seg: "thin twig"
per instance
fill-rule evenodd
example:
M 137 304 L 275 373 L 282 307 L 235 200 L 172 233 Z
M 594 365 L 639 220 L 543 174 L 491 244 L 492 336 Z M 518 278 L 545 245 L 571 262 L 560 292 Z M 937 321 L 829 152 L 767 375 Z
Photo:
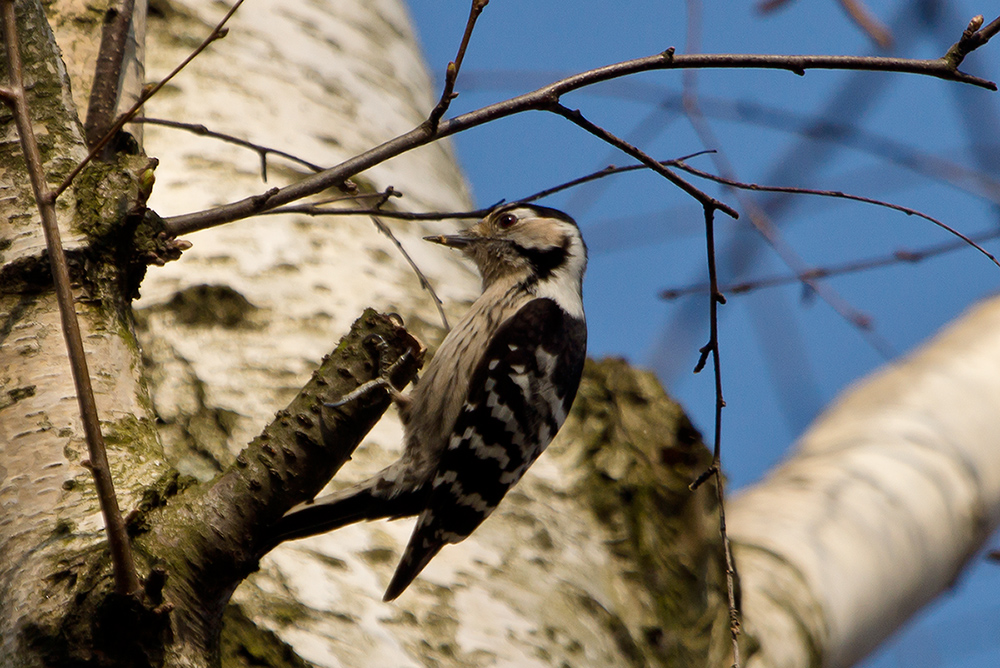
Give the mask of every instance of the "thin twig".
M 348 200 L 357 200 L 381 196 L 381 193 L 366 193 L 301 204 L 284 206 L 262 212 L 264 214 L 296 213 L 315 216 L 328 215 L 337 216 L 377 214 L 382 217 L 418 221 L 434 221 L 454 219 L 481 219 L 504 201 L 497 202 L 490 206 L 474 210 L 441 212 L 418 212 L 365 208 L 327 208 L 320 205 Z M 521 202 L 533 202 L 565 190 L 613 175 L 650 168 L 643 164 L 622 166 L 611 165 L 583 176 L 533 193 L 515 200 Z M 689 159 L 714 152 L 710 150 L 703 150 L 674 159 L 659 161 L 661 165 L 668 166 L 682 164 Z M 398 191 L 394 191 L 398 195 L 402 195 Z
M 864 4 L 858 0 L 838 0 L 841 6 L 850 19 L 876 43 L 881 49 L 889 49 L 893 43 L 893 38 L 889 29 L 876 18 Z
M 476 219 L 481 218 L 488 214 L 491 209 L 487 208 L 469 211 L 441 212 L 415 212 L 391 210 L 378 210 L 370 208 L 332 208 L 309 203 L 290 205 L 262 211 L 261 215 L 293 213 L 315 216 L 335 216 L 378 215 L 382 217 L 402 220 L 423 221 L 436 221 L 454 219 Z
M 902 264 L 914 264 L 927 259 L 970 247 L 961 239 L 928 246 L 915 250 L 900 249 L 887 255 L 822 267 L 809 268 L 802 272 L 795 274 L 773 275 L 751 280 L 720 286 L 720 292 L 732 294 L 742 294 L 762 289 L 803 282 L 804 279 L 817 280 L 846 275 Z M 709 290 L 708 284 L 701 283 L 682 287 L 664 289 L 659 294 L 660 298 L 668 301 L 691 295 L 702 294 Z M 993 230 L 979 235 L 970 235 L 970 238 L 979 243 L 1000 238 L 1000 230 Z
M 710 470 L 714 471 L 717 493 L 719 529 L 726 569 L 728 615 L 733 659 L 732 668 L 741 668 L 739 640 L 741 620 L 735 597 L 735 585 L 736 573 L 725 518 L 725 500 L 721 458 L 722 410 L 725 405 L 721 373 L 721 360 L 718 327 L 718 306 L 726 301 L 718 286 L 717 267 L 714 232 L 714 208 L 704 205 L 707 260 L 710 287 L 709 298 L 709 312 L 710 334 L 708 345 L 701 349 L 701 356 L 695 369 L 696 374 L 703 368 L 707 351 L 712 353 L 715 385 L 715 414 L 713 459 Z M 702 31 L 701 22 L 701 0 L 688 0 L 686 4 L 687 14 L 687 51 L 699 52 Z M 683 80 L 685 109 L 689 111 L 689 118 L 698 116 L 696 85 L 697 70 L 684 71 Z M 719 146 L 717 141 L 708 142 L 703 141 L 708 137 L 702 136 L 703 145 Z M 713 153 L 712 158 L 718 161 L 722 157 Z M 706 123 L 703 129 L 709 130 Z
M 134 0 L 121 0 L 121 7 L 109 7 L 106 13 L 90 96 L 85 125 L 85 133 L 88 146 L 93 146 L 105 136 L 113 125 L 120 97 L 121 75 L 123 68 L 128 35 L 134 12 Z
M 638 160 L 646 166 L 664 177 L 672 183 L 694 198 L 704 207 L 710 207 L 714 210 L 719 210 L 737 220 L 739 215 L 734 209 L 696 188 L 645 153 L 599 126 L 589 121 L 577 110 L 572 110 L 558 103 L 554 103 L 548 110 L 563 117 L 606 142 Z
M 870 316 L 856 308 L 840 295 L 832 286 L 806 278 L 803 282 L 839 316 L 851 326 L 857 329 L 863 338 L 885 359 L 891 359 L 894 353 L 891 344 L 875 331 Z M 683 105 L 688 119 L 703 145 L 716 147 L 719 151 L 711 156 L 718 170 L 729 180 L 735 181 L 735 170 L 721 150 L 721 143 L 702 113 L 697 91 L 698 70 L 688 70 L 683 73 Z M 785 241 L 778 228 L 763 209 L 737 189 L 736 196 L 754 228 L 794 273 L 804 275 L 807 264 L 793 247 Z M 689 17 L 689 50 L 697 52 L 699 45 L 692 39 L 701 33 Z M 692 7 L 692 0 L 687 5 Z
M 959 41 L 952 45 L 942 59 L 951 66 L 957 69 L 967 55 L 987 42 L 1000 31 L 1000 16 L 985 27 L 981 27 L 984 21 L 983 15 L 976 15 L 970 22 Z
M 321 172 L 324 168 L 318 165 L 281 150 L 268 147 L 228 134 L 211 130 L 202 124 L 187 123 L 163 119 L 144 117 L 133 118 L 131 122 L 155 125 L 184 130 L 200 136 L 210 137 L 255 151 L 260 156 L 262 177 L 263 181 L 267 182 L 267 155 L 271 154 L 282 157 L 299 164 L 314 172 Z
M 421 288 L 425 289 L 430 295 L 441 318 L 445 333 L 451 330 L 443 307 L 443 303 L 429 281 L 415 262 L 389 228 L 377 215 L 372 214 L 370 217 L 377 230 L 389 238 L 406 260 L 420 281 Z
M 574 187 L 609 176 L 642 169 L 650 169 L 644 164 L 620 166 L 611 165 L 583 176 L 534 193 L 526 197 L 515 200 L 522 202 L 532 202 Z M 715 152 L 711 149 L 695 152 L 678 158 L 662 161 L 658 161 L 661 166 L 668 167 L 689 159 Z
M 846 193 L 840 191 L 818 190 L 805 188 L 781 186 L 765 186 L 757 184 L 749 184 L 711 174 L 682 163 L 676 165 L 678 169 L 697 176 L 739 189 L 766 192 L 774 192 L 820 196 L 850 200 L 887 208 L 924 219 L 962 240 L 965 244 L 974 248 L 1000 268 L 1000 261 L 993 255 L 980 246 L 976 241 L 943 222 L 918 210 L 884 201 Z
M 43 163 L 32 125 L 22 74 L 22 65 L 14 5 L 15 0 L 0 0 L 3 38 L 5 44 L 13 111 L 21 145 L 44 231 L 61 321 L 89 453 L 89 467 L 93 475 L 108 539 L 116 591 L 126 596 L 139 590 L 139 583 L 124 522 L 119 507 L 107 458 L 79 324 L 76 315 L 67 259 L 62 245 L 56 217 L 55 196 L 46 185 Z
M 225 24 L 239 8 L 245 0 L 237 0 L 234 4 L 212 31 L 195 50 L 170 73 L 157 84 L 143 91 L 139 98 L 130 109 L 121 115 L 100 141 L 95 144 L 88 155 L 71 171 L 63 181 L 53 192 L 53 196 L 57 198 L 72 182 L 84 167 L 99 154 L 103 148 L 138 112 L 140 108 L 206 48 L 213 42 L 224 37 L 228 31 L 224 29 Z
M 756 8 L 759 13 L 767 13 L 775 11 L 779 9 L 789 2 L 791 0 L 764 0 L 759 2 Z
M 478 18 L 490 0 L 472 0 L 469 18 L 455 60 L 450 62 L 446 69 L 444 88 L 440 100 L 431 112 L 426 122 L 431 130 L 435 133 L 441 119 L 447 111 L 452 100 L 459 95 L 453 91 L 473 31 Z
M 689 486 L 693 491 L 711 477 L 715 477 L 719 512 L 719 525 L 722 538 L 726 565 L 726 575 L 730 628 L 732 638 L 734 667 L 740 666 L 739 636 L 741 624 L 735 596 L 735 585 L 736 573 L 726 526 L 724 485 L 721 462 L 722 410 L 726 405 L 723 394 L 718 318 L 718 306 L 727 302 L 718 287 L 714 232 L 714 210 L 707 205 L 704 210 L 710 291 L 710 330 L 708 343 L 700 349 L 701 355 L 695 369 L 696 374 L 703 369 L 710 354 L 713 364 L 715 395 L 714 442 L 712 463 L 708 470 Z
M 465 219 L 482 218 L 500 203 L 489 207 L 470 211 L 450 212 L 413 212 L 383 209 L 383 205 L 391 197 L 402 197 L 403 193 L 390 186 L 381 192 L 369 193 L 359 193 L 313 201 L 301 204 L 280 207 L 263 212 L 268 215 L 294 213 L 315 216 L 331 215 L 335 216 L 364 215 L 415 221 L 430 220 Z M 372 198 L 377 201 L 369 208 L 340 208 L 323 206 L 346 201 L 358 201 Z
M 701 112 L 705 117 L 745 123 L 799 136 L 808 140 L 846 146 L 933 179 L 941 180 L 957 188 L 993 202 L 1000 202 L 1000 182 L 985 172 L 975 170 L 940 156 L 920 151 L 905 143 L 863 129 L 854 125 L 816 117 L 747 100 L 737 100 L 699 94 Z M 667 111 L 684 112 L 683 95 L 658 84 L 630 80 L 588 91 L 588 95 L 648 104 L 654 108 L 650 115 Z M 471 73 L 465 84 L 477 90 L 497 91 L 520 85 L 531 86 L 561 75 L 557 73 L 520 70 L 490 70 Z
M 206 210 L 167 218 L 165 224 L 167 232 L 176 236 L 212 227 L 248 217 L 279 206 L 283 206 L 337 185 L 361 172 L 407 151 L 486 123 L 530 110 L 546 109 L 566 93 L 594 84 L 642 72 L 667 69 L 706 68 L 757 68 L 786 70 L 801 74 L 808 69 L 841 69 L 912 73 L 975 85 L 996 91 L 996 83 L 960 72 L 943 59 L 919 60 L 880 57 L 711 54 L 676 55 L 669 50 L 663 53 L 606 66 L 570 76 L 538 89 L 440 122 L 435 132 L 426 123 L 321 172 L 285 187 Z

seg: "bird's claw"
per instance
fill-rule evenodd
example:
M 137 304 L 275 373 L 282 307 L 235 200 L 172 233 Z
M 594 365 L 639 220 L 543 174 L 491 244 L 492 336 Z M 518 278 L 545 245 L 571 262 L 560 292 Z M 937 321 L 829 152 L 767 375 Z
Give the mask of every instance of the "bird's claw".
M 368 395 L 378 388 L 385 388 L 396 403 L 404 403 L 407 399 L 400 391 L 396 389 L 390 380 L 397 370 L 413 356 L 411 350 L 407 350 L 393 362 L 385 367 L 385 359 L 387 355 L 388 345 L 381 335 L 373 334 L 366 342 L 372 341 L 378 353 L 378 362 L 379 376 L 360 385 L 337 401 L 323 404 L 328 408 L 338 408 Z

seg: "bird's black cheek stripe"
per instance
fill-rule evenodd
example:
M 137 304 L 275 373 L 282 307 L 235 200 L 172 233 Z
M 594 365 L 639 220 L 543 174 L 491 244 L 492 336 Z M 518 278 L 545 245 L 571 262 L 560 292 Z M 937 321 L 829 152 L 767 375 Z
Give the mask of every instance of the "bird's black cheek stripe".
M 550 276 L 552 272 L 564 264 L 568 255 L 568 248 L 566 244 L 562 246 L 544 249 L 528 248 L 515 244 L 516 250 L 528 260 L 532 265 L 538 280 L 544 280 Z

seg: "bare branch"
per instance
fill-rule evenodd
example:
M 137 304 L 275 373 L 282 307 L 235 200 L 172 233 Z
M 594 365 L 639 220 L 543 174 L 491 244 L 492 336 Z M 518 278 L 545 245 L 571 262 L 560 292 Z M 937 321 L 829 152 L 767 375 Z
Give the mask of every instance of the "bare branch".
M 435 221 L 453 219 L 476 219 L 484 217 L 494 207 L 468 211 L 446 212 L 413 212 L 393 210 L 378 210 L 370 208 L 328 208 L 312 203 L 291 205 L 260 212 L 264 215 L 294 213 L 317 216 L 378 215 L 387 218 L 418 221 Z
M 689 485 L 692 490 L 696 489 L 710 478 L 714 477 L 715 481 L 719 508 L 719 528 L 723 540 L 731 634 L 733 643 L 733 666 L 738 668 L 740 664 L 740 656 L 738 640 L 741 627 L 738 609 L 736 605 L 735 586 L 736 573 L 726 526 L 724 484 L 721 465 L 722 412 L 725 405 L 722 382 L 718 319 L 718 306 L 726 302 L 725 298 L 718 288 L 714 232 L 714 210 L 709 206 L 704 206 L 706 230 L 707 259 L 710 289 L 710 328 L 709 341 L 701 350 L 701 356 L 695 369 L 696 373 L 703 369 L 710 354 L 712 358 L 716 399 L 715 406 L 713 461 L 709 469 Z
M 739 638 L 741 631 L 740 613 L 737 607 L 735 591 L 735 581 L 737 576 L 726 525 L 724 483 L 722 476 L 721 447 L 722 429 L 722 410 L 725 405 L 721 374 L 720 346 L 718 332 L 718 306 L 726 301 L 718 286 L 716 253 L 714 235 L 714 209 L 704 204 L 704 211 L 708 270 L 710 287 L 709 306 L 710 340 L 701 350 L 701 355 L 695 369 L 695 374 L 705 366 L 707 354 L 712 354 L 715 385 L 715 423 L 713 459 L 709 471 L 715 477 L 718 505 L 719 531 L 723 546 L 723 554 L 726 568 L 727 598 L 733 661 L 732 668 L 741 668 Z M 687 0 L 687 51 L 694 52 L 700 51 L 702 6 L 700 0 Z M 687 70 L 683 74 L 684 105 L 690 117 L 702 120 L 698 111 L 696 87 L 697 70 Z M 697 488 L 705 478 L 705 474 L 691 484 L 692 490 Z M 718 141 L 706 142 L 702 133 L 703 144 L 718 146 Z M 718 161 L 723 158 L 716 154 L 714 158 Z M 703 124 L 704 130 L 708 130 L 707 124 Z
M 364 193 L 308 203 L 283 206 L 263 212 L 263 214 L 273 214 L 296 213 L 314 216 L 378 215 L 382 217 L 418 221 L 428 220 L 471 219 L 479 219 L 485 216 L 493 209 L 503 203 L 503 199 L 485 208 L 466 211 L 436 212 L 419 212 L 366 208 L 327 208 L 320 205 L 336 202 L 380 197 L 383 193 Z M 611 165 L 583 176 L 536 192 L 514 200 L 521 202 L 533 202 L 565 190 L 613 175 L 649 168 L 645 164 L 622 166 Z M 659 161 L 661 165 L 669 166 L 681 163 L 689 159 L 714 152 L 710 150 L 703 150 L 670 160 Z M 393 190 L 394 194 L 401 196 L 399 191 Z
M 163 119 L 144 117 L 136 117 L 130 122 L 147 124 L 185 130 L 194 134 L 213 138 L 239 146 L 251 149 L 259 154 L 261 162 L 262 180 L 267 182 L 267 155 L 271 154 L 282 157 L 299 164 L 314 172 L 321 172 L 324 168 L 318 165 L 281 150 L 268 147 L 228 134 L 211 130 L 202 124 L 187 123 Z
M 0 0 L 3 40 L 6 48 L 7 66 L 10 79 L 10 100 L 21 145 L 44 231 L 61 321 L 89 453 L 89 468 L 93 476 L 108 539 L 116 590 L 119 594 L 128 595 L 138 591 L 139 585 L 128 537 L 118 503 L 107 458 L 79 324 L 75 310 L 67 259 L 62 245 L 56 216 L 55 197 L 46 184 L 43 163 L 32 125 L 22 74 L 22 65 L 15 13 L 14 0 Z
M 532 202 L 565 190 L 612 175 L 649 168 L 646 164 L 619 166 L 611 165 L 587 175 L 547 188 L 517 200 L 523 202 Z M 668 167 L 689 159 L 714 152 L 710 149 L 696 152 L 674 159 L 663 161 L 658 161 L 661 166 Z
M 759 2 L 756 9 L 761 13 L 767 13 L 775 11 L 781 8 L 791 0 L 764 0 Z
M 399 251 L 407 262 L 420 281 L 421 288 L 427 291 L 431 297 L 442 321 L 443 326 L 446 332 L 450 330 L 450 326 L 441 300 L 428 279 L 386 224 L 378 216 L 373 214 L 370 217 L 377 230 L 389 238 Z
M 53 196 L 57 198 L 66 189 L 85 166 L 98 155 L 106 144 L 136 115 L 143 104 L 151 98 L 213 42 L 224 37 L 227 33 L 224 26 L 245 0 L 237 0 L 234 4 L 212 31 L 192 53 L 170 73 L 157 84 L 143 91 L 139 98 L 131 108 L 120 116 L 104 136 L 93 147 L 88 155 L 69 173 L 63 181 L 53 192 Z
M 846 146 L 931 178 L 943 181 L 959 189 L 994 202 L 1000 202 L 1000 182 L 987 173 L 973 169 L 941 156 L 921 151 L 904 142 L 868 131 L 856 125 L 797 112 L 744 99 L 737 101 L 727 98 L 699 93 L 700 111 L 703 116 L 768 128 L 782 133 L 793 134 L 808 140 Z M 684 95 L 662 85 L 626 79 L 613 85 L 587 91 L 592 96 L 648 104 L 656 111 L 684 111 Z M 466 83 L 477 90 L 497 91 L 519 85 L 531 86 L 559 75 L 546 72 L 492 69 L 488 71 L 472 72 Z
M 374 392 L 331 413 L 324 405 L 342 397 L 373 376 L 372 352 L 366 342 L 377 336 L 387 344 L 387 352 L 396 358 L 409 351 L 406 362 L 396 367 L 391 382 L 400 390 L 414 377 L 423 359 L 423 347 L 404 330 L 398 319 L 368 310 L 358 319 L 299 392 L 237 457 L 235 462 L 215 480 L 192 490 L 171 503 L 149 510 L 151 531 L 143 538 L 145 546 L 163 560 L 162 567 L 170 575 L 165 584 L 166 597 L 176 605 L 172 624 L 186 630 L 185 642 L 208 644 L 213 630 L 217 634 L 223 610 L 237 584 L 259 566 L 260 557 L 275 546 L 273 525 L 291 505 L 313 498 L 340 469 L 391 403 L 388 392 Z M 185 550 L 174 548 L 181 541 Z
M 817 282 L 807 277 L 803 282 L 852 327 L 856 328 L 864 339 L 885 359 L 890 359 L 893 353 L 892 346 L 881 336 L 874 331 L 871 317 L 848 302 L 830 285 Z M 755 229 L 793 273 L 805 275 L 806 263 L 790 244 L 786 242 L 778 228 L 762 208 L 745 196 L 737 189 L 737 199 Z M 697 70 L 684 71 L 683 105 L 689 121 L 703 144 L 721 149 L 721 144 L 702 112 L 697 92 Z M 728 180 L 735 181 L 735 170 L 722 152 L 717 152 L 712 158 L 719 172 Z M 699 33 L 689 28 L 689 35 Z
M 860 0 L 839 0 L 840 5 L 853 22 L 860 28 L 881 48 L 886 49 L 892 47 L 893 39 L 891 33 L 870 11 Z
M 742 294 L 761 289 L 807 281 L 814 281 L 842 275 L 846 275 L 906 263 L 917 263 L 929 258 L 968 248 L 968 244 L 960 240 L 928 246 L 917 250 L 900 249 L 888 255 L 823 267 L 810 268 L 795 274 L 775 275 L 720 286 L 720 291 L 732 294 Z M 707 283 L 701 283 L 683 287 L 663 289 L 659 294 L 661 299 L 672 300 L 686 296 L 705 293 L 710 289 Z M 982 234 L 969 236 L 978 243 L 1000 238 L 1000 230 L 992 230 Z
M 432 131 L 436 131 L 441 119 L 447 111 L 451 102 L 458 94 L 454 92 L 455 84 L 474 28 L 479 16 L 488 4 L 489 0 L 472 0 L 469 16 L 463 37 L 454 61 L 450 62 L 446 70 L 445 83 L 441 98 L 428 117 L 427 123 Z
M 97 59 L 85 125 L 85 132 L 88 145 L 92 147 L 109 133 L 114 124 L 115 114 L 119 103 L 121 78 L 128 35 L 134 11 L 134 0 L 121 0 L 120 7 L 109 7 L 105 15 L 100 48 Z M 109 158 L 106 150 L 101 159 Z
M 983 15 L 977 15 L 970 22 L 959 41 L 952 45 L 942 59 L 952 67 L 957 69 L 967 55 L 987 42 L 1000 31 L 1000 16 L 985 27 L 981 27 L 984 21 Z
M 557 103 L 551 106 L 549 110 L 563 117 L 626 153 L 661 175 L 693 197 L 704 207 L 720 210 L 737 220 L 739 215 L 735 210 L 696 188 L 672 172 L 667 168 L 637 148 L 584 118 L 578 110 L 571 110 Z
M 441 300 L 430 282 L 419 267 L 389 228 L 378 216 L 373 213 L 370 217 L 377 230 L 389 238 L 403 256 L 419 279 L 421 287 L 429 293 L 441 318 L 443 326 L 446 332 L 451 329 Z M 375 210 L 380 211 L 382 207 L 392 196 L 403 196 L 390 185 L 381 193 L 381 197 L 374 205 Z
M 563 95 L 593 84 L 652 70 L 698 68 L 754 68 L 786 70 L 802 74 L 808 69 L 837 69 L 913 73 L 975 85 L 996 91 L 994 82 L 960 72 L 943 59 L 919 60 L 880 57 L 711 54 L 676 55 L 670 50 L 659 54 L 606 66 L 565 78 L 531 92 L 499 102 L 439 123 L 435 131 L 425 124 L 328 169 L 281 189 L 198 212 L 165 218 L 167 231 L 176 236 L 238 220 L 280 206 L 286 205 L 339 184 L 354 175 L 412 149 L 492 121 L 526 111 L 547 109 Z
M 887 208 L 924 219 L 962 240 L 967 245 L 973 247 L 999 267 L 1000 263 L 995 256 L 984 249 L 971 238 L 943 222 L 918 210 L 884 201 L 850 194 L 837 191 L 819 190 L 794 187 L 772 186 L 765 186 L 745 183 L 710 174 L 684 164 L 677 164 L 678 168 L 691 174 L 729 186 L 746 190 L 766 192 L 775 192 L 810 195 L 837 198 L 866 203 Z

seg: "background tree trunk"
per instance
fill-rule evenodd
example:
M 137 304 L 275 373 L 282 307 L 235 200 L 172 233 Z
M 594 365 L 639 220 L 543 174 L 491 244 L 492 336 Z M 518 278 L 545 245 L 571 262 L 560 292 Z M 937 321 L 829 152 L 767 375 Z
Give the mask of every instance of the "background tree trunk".
M 801 666 L 821 653 L 823 666 L 848 666 L 866 655 L 910 616 L 954 583 L 965 566 L 996 528 L 1000 517 L 1000 459 L 996 453 L 1000 395 L 996 371 L 1000 366 L 1000 299 L 977 305 L 921 349 L 862 382 L 829 407 L 800 440 L 792 457 L 730 506 L 731 527 L 741 571 L 748 631 L 765 641 L 756 666 Z

